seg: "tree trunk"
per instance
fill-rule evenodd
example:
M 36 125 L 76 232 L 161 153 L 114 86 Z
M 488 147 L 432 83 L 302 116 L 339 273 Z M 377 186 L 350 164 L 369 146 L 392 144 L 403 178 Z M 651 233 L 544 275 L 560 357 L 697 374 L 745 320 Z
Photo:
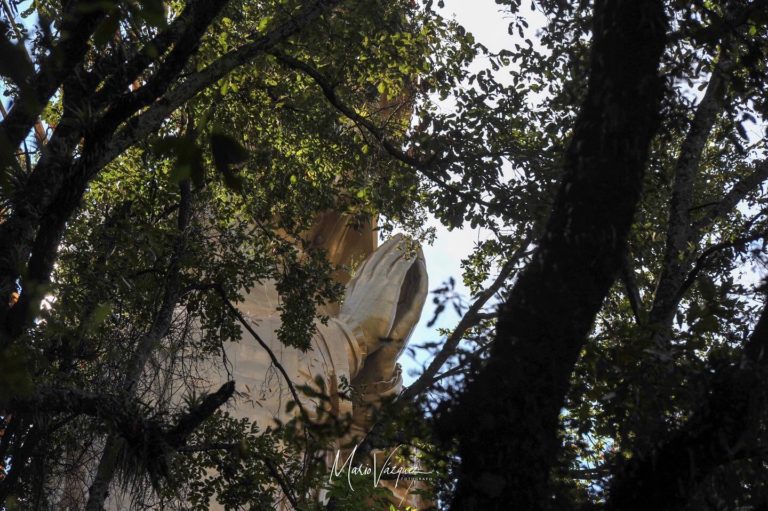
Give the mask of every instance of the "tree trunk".
M 559 417 L 569 385 L 570 375 L 596 315 L 617 274 L 640 192 L 651 140 L 657 130 L 662 84 L 657 72 L 665 41 L 666 21 L 661 1 L 606 0 L 596 1 L 593 24 L 594 36 L 587 96 L 574 129 L 565 163 L 563 181 L 539 248 L 500 311 L 496 337 L 489 360 L 468 385 L 456 410 L 439 420 L 442 434 L 458 436 L 461 462 L 453 509 L 546 509 L 551 501 L 549 474 L 557 456 Z

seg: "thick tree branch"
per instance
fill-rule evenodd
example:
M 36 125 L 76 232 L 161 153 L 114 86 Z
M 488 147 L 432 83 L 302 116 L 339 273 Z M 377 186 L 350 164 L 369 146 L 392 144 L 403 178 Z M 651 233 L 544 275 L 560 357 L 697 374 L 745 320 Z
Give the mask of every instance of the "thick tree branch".
M 199 404 L 191 408 L 183 415 L 178 420 L 175 426 L 168 429 L 165 434 L 165 441 L 175 450 L 184 445 L 187 439 L 202 423 L 231 398 L 235 390 L 235 381 L 230 381 L 225 383 L 215 392 L 206 396 Z
M 716 368 L 704 401 L 698 411 L 682 426 L 649 452 L 635 454 L 621 466 L 612 479 L 605 511 L 630 511 L 652 509 L 662 511 L 683 509 L 697 486 L 717 468 L 735 460 L 751 455 L 756 449 L 760 419 L 768 402 L 764 376 L 768 368 L 766 355 L 768 348 L 768 307 L 765 307 L 754 331 L 744 347 L 744 362 L 738 365 L 722 365 Z
M 224 384 L 215 392 L 204 397 L 200 403 L 192 407 L 180 416 L 176 424 L 166 427 L 152 419 L 144 419 L 130 395 L 120 394 L 97 393 L 74 388 L 41 388 L 31 397 L 14 399 L 4 405 L 4 409 L 22 413 L 49 415 L 63 413 L 85 415 L 98 418 L 126 440 L 135 443 L 142 443 L 145 436 L 155 436 L 161 439 L 162 443 L 175 450 L 183 446 L 187 439 L 202 422 L 209 417 L 233 395 L 236 384 L 231 381 Z
M 198 40 L 222 6 L 222 2 L 203 2 L 199 0 L 190 3 L 171 25 L 106 81 L 97 94 L 92 87 L 101 80 L 98 69 L 91 72 L 91 78 L 73 76 L 71 87 L 65 87 L 64 102 L 65 111 L 53 135 L 50 146 L 46 149 L 28 182 L 23 193 L 18 194 L 20 201 L 15 206 L 16 216 L 0 228 L 0 239 L 13 239 L 17 249 L 8 262 L 3 264 L 15 272 L 29 247 L 36 226 L 63 225 L 77 205 L 91 175 L 82 163 L 90 160 L 85 154 L 73 167 L 71 163 L 71 155 L 85 130 L 78 120 L 78 115 L 83 111 L 97 111 L 104 101 L 116 97 L 133 78 L 153 61 L 149 47 L 162 53 L 172 44 L 181 41 L 179 53 L 173 56 L 174 68 L 176 75 L 197 45 L 194 40 Z M 113 106 L 107 119 L 114 124 L 127 119 L 142 107 L 142 103 L 130 104 L 131 109 Z M 109 141 L 117 126 L 110 126 L 103 118 L 96 129 L 90 128 L 90 138 Z M 160 96 L 174 77 L 165 66 L 163 88 L 156 79 L 154 87 L 145 90 Z M 48 236 L 38 234 L 38 240 L 48 239 L 47 245 L 57 245 L 60 235 L 52 231 Z M 50 218 L 40 222 L 40 217 L 47 213 Z M 126 73 L 128 82 L 121 82 L 121 76 Z M 98 143 L 89 142 L 86 147 L 100 146 Z M 68 190 L 60 191 L 66 181 Z
M 94 132 L 113 131 L 118 125 L 143 108 L 151 104 L 167 90 L 169 83 L 173 83 L 188 61 L 191 55 L 196 52 L 207 29 L 229 0 L 199 0 L 189 5 L 179 17 L 179 22 L 171 25 L 166 36 L 156 38 L 155 44 L 166 45 L 175 44 L 166 58 L 144 85 L 133 91 L 126 93 L 110 102 L 107 111 L 94 127 Z M 142 58 L 141 54 L 132 64 L 130 81 L 134 80 L 136 73 L 133 71 L 146 67 L 148 57 Z M 124 82 L 129 77 L 123 77 Z
M 185 5 L 184 9 L 170 24 L 143 47 L 129 55 L 126 62 L 115 72 L 106 78 L 103 85 L 93 98 L 93 104 L 99 109 L 105 106 L 110 106 L 114 99 L 122 95 L 131 96 L 127 91 L 128 86 L 136 81 L 140 74 L 144 71 L 171 47 L 179 47 L 190 44 L 196 48 L 200 41 L 189 40 L 192 34 L 202 34 L 201 30 L 203 23 L 210 23 L 228 1 L 191 0 Z M 101 76 L 114 68 L 105 61 L 103 66 L 96 65 L 92 72 L 97 80 L 101 80 Z M 160 75 L 156 72 L 154 82 L 159 83 L 156 78 Z M 167 77 L 176 77 L 167 73 L 163 73 Z M 166 64 L 170 57 L 165 60 Z M 163 85 L 167 86 L 168 81 Z
M 694 185 L 699 169 L 702 153 L 717 118 L 722 109 L 728 82 L 726 75 L 732 65 L 729 56 L 722 52 L 711 76 L 704 96 L 697 107 L 692 122 L 680 149 L 680 153 L 676 162 L 665 251 L 662 270 L 657 286 L 649 315 L 649 324 L 653 329 L 653 339 L 656 344 L 663 346 L 668 336 L 668 331 L 677 308 L 674 299 L 688 269 L 691 245 L 697 241 L 699 235 L 693 225 L 691 218 Z

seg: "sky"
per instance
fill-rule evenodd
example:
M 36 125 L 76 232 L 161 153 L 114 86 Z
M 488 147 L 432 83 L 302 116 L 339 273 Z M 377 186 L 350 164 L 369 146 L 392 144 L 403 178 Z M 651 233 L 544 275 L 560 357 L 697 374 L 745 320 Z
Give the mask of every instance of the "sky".
M 468 302 L 471 298 L 469 291 L 462 283 L 460 261 L 470 254 L 476 242 L 487 234 L 481 230 L 466 228 L 449 231 L 435 220 L 431 220 L 429 225 L 437 229 L 434 244 L 423 247 L 429 276 L 430 290 L 437 288 L 452 276 L 456 281 L 456 291 L 462 294 Z M 437 11 L 447 18 L 453 17 L 466 29 L 473 34 L 476 40 L 494 53 L 504 48 L 511 45 L 512 38 L 507 31 L 509 21 L 503 11 L 505 7 L 497 5 L 493 0 L 446 0 L 444 8 Z M 421 318 L 410 340 L 411 345 L 440 340 L 437 328 L 451 328 L 457 324 L 460 318 L 451 307 L 447 308 L 433 327 L 426 326 L 434 312 L 434 306 L 429 296 Z M 412 371 L 420 369 L 430 359 L 420 350 L 414 361 L 407 353 L 400 358 L 405 385 L 410 384 L 418 375 L 411 376 Z M 450 108 L 450 104 L 445 104 L 443 108 Z M 496 76 L 500 81 L 504 77 Z

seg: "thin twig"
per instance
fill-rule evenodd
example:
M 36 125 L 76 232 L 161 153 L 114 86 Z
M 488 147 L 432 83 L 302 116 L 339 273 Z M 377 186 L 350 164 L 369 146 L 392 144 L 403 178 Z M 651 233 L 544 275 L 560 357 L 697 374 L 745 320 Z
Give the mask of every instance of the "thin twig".
M 434 378 L 442 367 L 455 352 L 465 333 L 483 318 L 479 315 L 483 306 L 496 294 L 518 264 L 520 259 L 526 255 L 531 236 L 530 231 L 522 241 L 520 246 L 503 266 L 495 280 L 488 288 L 481 293 L 462 318 L 459 323 L 445 342 L 441 350 L 434 358 L 427 368 L 415 382 L 403 391 L 398 399 L 405 401 L 412 399 L 432 385 Z
M 276 356 L 274 352 L 264 340 L 259 335 L 241 313 L 228 298 L 225 291 L 220 284 L 214 284 L 212 287 L 214 288 L 230 311 L 240 323 L 254 338 L 268 354 L 272 363 L 280 372 L 284 378 L 295 401 L 301 412 L 303 419 L 309 423 L 309 416 L 304 408 L 297 392 L 287 372 Z
M 694 266 L 688 275 L 675 297 L 677 301 L 681 300 L 685 293 L 692 285 L 697 277 L 708 261 L 710 257 L 717 252 L 728 248 L 732 248 L 752 242 L 765 237 L 768 233 L 763 231 L 731 241 L 720 243 L 712 246 L 707 249 L 698 257 Z

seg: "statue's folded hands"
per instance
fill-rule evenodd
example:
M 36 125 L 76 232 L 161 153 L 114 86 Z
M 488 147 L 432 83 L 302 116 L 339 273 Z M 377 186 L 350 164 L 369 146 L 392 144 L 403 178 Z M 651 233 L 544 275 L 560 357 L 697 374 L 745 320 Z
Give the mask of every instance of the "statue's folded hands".
M 339 319 L 356 332 L 356 337 L 365 358 L 362 368 L 355 377 L 356 383 L 365 384 L 387 380 L 394 374 L 396 361 L 404 349 L 408 338 L 418 322 L 428 290 L 426 266 L 421 248 L 402 235 L 396 235 L 379 247 L 362 265 L 347 287 Z
M 263 308 L 258 302 L 250 303 L 248 295 L 245 303 L 239 306 L 250 327 L 272 351 L 295 386 L 314 385 L 318 377 L 324 381 L 334 413 L 341 415 L 350 411 L 353 404 L 334 394 L 342 379 L 347 379 L 365 398 L 366 405 L 377 405 L 381 397 L 394 395 L 400 390 L 402 380 L 396 362 L 419 318 L 428 291 L 425 260 L 418 244 L 402 235 L 396 235 L 370 254 L 346 288 L 344 302 L 339 315 L 324 323 L 316 320 L 310 350 L 305 352 L 282 344 L 276 335 L 281 323 L 278 310 L 259 312 Z M 227 357 L 231 364 L 231 375 L 221 375 L 235 380 L 240 395 L 226 407 L 233 415 L 254 420 L 263 427 L 278 419 L 284 422 L 299 410 L 286 413 L 286 403 L 293 398 L 283 377 L 274 367 L 265 349 L 244 329 L 241 341 L 226 345 Z M 299 395 L 310 416 L 320 404 L 305 396 Z M 360 409 L 364 416 L 369 411 Z

